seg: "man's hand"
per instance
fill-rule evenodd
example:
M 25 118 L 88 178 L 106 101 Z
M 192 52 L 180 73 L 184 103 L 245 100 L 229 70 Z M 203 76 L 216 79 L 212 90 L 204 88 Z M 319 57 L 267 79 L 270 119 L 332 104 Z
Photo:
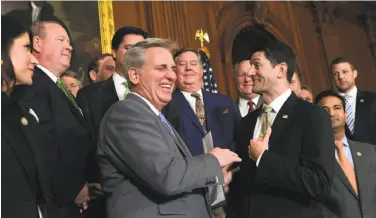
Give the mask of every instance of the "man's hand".
M 221 167 L 225 167 L 235 162 L 241 162 L 241 158 L 235 153 L 231 151 L 228 149 L 223 149 L 216 147 L 218 148 L 214 148 L 210 153 L 215 156 L 218 160 L 221 166 Z
M 75 204 L 80 205 L 82 205 L 82 207 L 84 210 L 87 209 L 87 202 L 90 200 L 89 191 L 87 184 L 85 184 L 78 195 L 76 196 L 75 201 L 74 199 Z
M 249 156 L 252 160 L 256 161 L 263 152 L 268 149 L 269 145 L 269 139 L 272 131 L 271 128 L 268 128 L 264 138 L 257 138 L 250 140 L 250 145 L 248 146 L 248 150 Z
M 227 166 L 222 168 L 222 170 L 224 178 L 224 187 L 223 185 L 225 193 L 227 193 L 229 191 L 229 187 L 228 187 L 230 183 L 231 182 L 233 177 L 232 177 L 234 173 L 235 173 L 240 170 L 240 167 L 236 167 L 236 168 L 229 171 L 230 170 L 228 170 L 231 165 L 229 165 Z

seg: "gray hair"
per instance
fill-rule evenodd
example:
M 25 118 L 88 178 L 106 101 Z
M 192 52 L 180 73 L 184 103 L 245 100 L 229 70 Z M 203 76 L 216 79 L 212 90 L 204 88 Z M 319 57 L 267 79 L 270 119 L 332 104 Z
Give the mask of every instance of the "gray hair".
M 170 51 L 171 53 L 175 48 L 176 50 L 176 43 L 172 41 L 167 39 L 155 38 L 148 38 L 138 42 L 129 49 L 126 53 L 124 57 L 124 60 L 125 76 L 128 81 L 130 81 L 129 77 L 128 72 L 130 68 L 140 68 L 144 65 L 145 61 L 145 56 L 147 49 L 159 47 L 160 48 L 164 48 Z
M 39 21 L 41 22 L 36 22 L 36 23 L 32 25 L 31 29 L 32 33 L 33 36 L 37 36 L 43 39 L 46 35 L 46 29 L 45 24 L 56 24 L 61 26 L 63 25 L 55 21 Z

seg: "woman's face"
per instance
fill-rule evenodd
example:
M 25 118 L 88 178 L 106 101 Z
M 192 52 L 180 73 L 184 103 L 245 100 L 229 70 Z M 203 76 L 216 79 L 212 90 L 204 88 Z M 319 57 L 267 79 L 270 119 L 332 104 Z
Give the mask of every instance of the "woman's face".
M 25 33 L 14 39 L 13 43 L 10 47 L 9 52 L 9 56 L 12 63 L 16 79 L 16 85 L 20 84 L 25 85 L 32 85 L 32 79 L 34 67 L 38 62 L 34 56 L 30 52 L 31 45 L 28 33 L 26 31 Z

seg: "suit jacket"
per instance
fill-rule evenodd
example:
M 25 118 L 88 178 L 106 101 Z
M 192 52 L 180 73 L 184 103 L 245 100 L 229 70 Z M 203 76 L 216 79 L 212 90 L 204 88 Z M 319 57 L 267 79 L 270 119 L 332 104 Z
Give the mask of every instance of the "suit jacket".
M 2 217 L 25 218 L 23 217 L 39 218 L 37 210 L 37 203 L 46 202 L 50 202 L 51 197 L 49 180 L 51 172 L 47 160 L 57 158 L 52 156 L 55 153 L 51 149 L 55 148 L 49 144 L 53 141 L 48 135 L 38 124 L 35 118 L 29 112 L 29 108 L 15 99 L 10 99 L 2 92 L 1 107 L 1 119 L 2 127 L 1 132 L 2 178 Z M 21 118 L 23 118 L 23 125 L 21 119 Z
M 234 139 L 234 131 L 236 122 L 241 119 L 239 109 L 231 98 L 227 96 L 219 94 L 215 94 L 202 90 L 205 112 L 207 132 L 211 131 L 213 140 L 213 145 L 216 147 L 235 149 L 233 141 Z M 187 145 L 193 156 L 199 155 L 204 152 L 202 140 L 206 134 L 195 113 L 180 90 L 176 90 L 173 95 L 173 99 L 162 111 L 166 117 L 177 131 Z
M 376 128 L 376 93 L 362 91 L 358 90 L 356 100 L 355 122 L 354 127 L 354 134 L 351 134 L 349 130 L 346 131 L 348 137 L 353 140 L 361 142 L 369 143 L 376 146 L 376 136 L 375 132 Z
M 187 147 L 176 131 L 172 135 L 165 125 L 151 109 L 148 104 L 135 94 L 128 94 L 125 100 L 117 103 L 110 109 L 103 119 L 100 130 L 98 149 L 98 155 L 101 172 L 104 178 L 103 189 L 109 196 L 107 200 L 107 214 L 109 218 L 127 218 L 166 217 L 172 218 L 185 217 L 210 218 L 210 212 L 206 195 L 208 186 L 225 183 L 218 160 L 211 154 L 204 154 L 196 157 L 192 157 Z
M 330 194 L 325 202 L 325 207 L 329 210 L 327 217 L 334 218 L 372 218 L 376 217 L 376 211 L 375 207 L 376 203 L 376 150 L 375 146 L 369 144 L 352 141 L 349 140 L 349 143 L 354 163 L 359 196 L 358 197 L 338 162 L 335 164 L 333 182 Z
M 87 125 L 81 113 L 71 102 L 52 80 L 40 69 L 37 66 L 34 71 L 33 82 L 32 86 L 25 86 L 19 89 L 19 95 L 25 103 L 33 109 L 39 117 L 39 124 L 47 130 L 54 140 L 57 147 L 57 161 L 52 178 L 52 194 L 55 202 L 61 205 L 69 204 L 72 205 L 75 198 L 85 184 L 86 170 L 88 158 L 89 150 L 93 148 L 94 143 Z
M 282 218 L 312 218 L 322 217 L 321 202 L 322 198 L 328 194 L 330 190 L 333 167 L 335 159 L 334 142 L 330 119 L 327 112 L 315 105 L 300 99 L 293 92 L 279 111 L 272 126 L 272 131 L 269 143 L 269 149 L 263 153 L 258 166 L 248 156 L 248 146 L 253 136 L 257 119 L 261 113 L 261 108 L 243 118 L 236 129 L 236 146 L 237 152 L 242 159 L 240 166 L 240 172 L 235 176 L 230 188 L 233 193 L 229 203 L 231 217 L 271 218 L 275 217 Z

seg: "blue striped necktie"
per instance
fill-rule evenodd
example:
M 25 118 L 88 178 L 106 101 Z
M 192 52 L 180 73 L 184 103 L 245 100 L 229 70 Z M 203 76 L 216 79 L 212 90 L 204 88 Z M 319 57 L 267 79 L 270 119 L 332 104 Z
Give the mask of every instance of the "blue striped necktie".
M 352 104 L 351 99 L 352 97 L 350 95 L 346 95 L 344 96 L 346 105 L 347 120 L 347 124 L 349 129 L 352 134 L 354 134 L 354 113 Z
M 164 123 L 166 127 L 173 136 L 175 136 L 174 132 L 171 126 L 168 121 L 161 112 L 159 116 L 158 116 L 163 123 Z

